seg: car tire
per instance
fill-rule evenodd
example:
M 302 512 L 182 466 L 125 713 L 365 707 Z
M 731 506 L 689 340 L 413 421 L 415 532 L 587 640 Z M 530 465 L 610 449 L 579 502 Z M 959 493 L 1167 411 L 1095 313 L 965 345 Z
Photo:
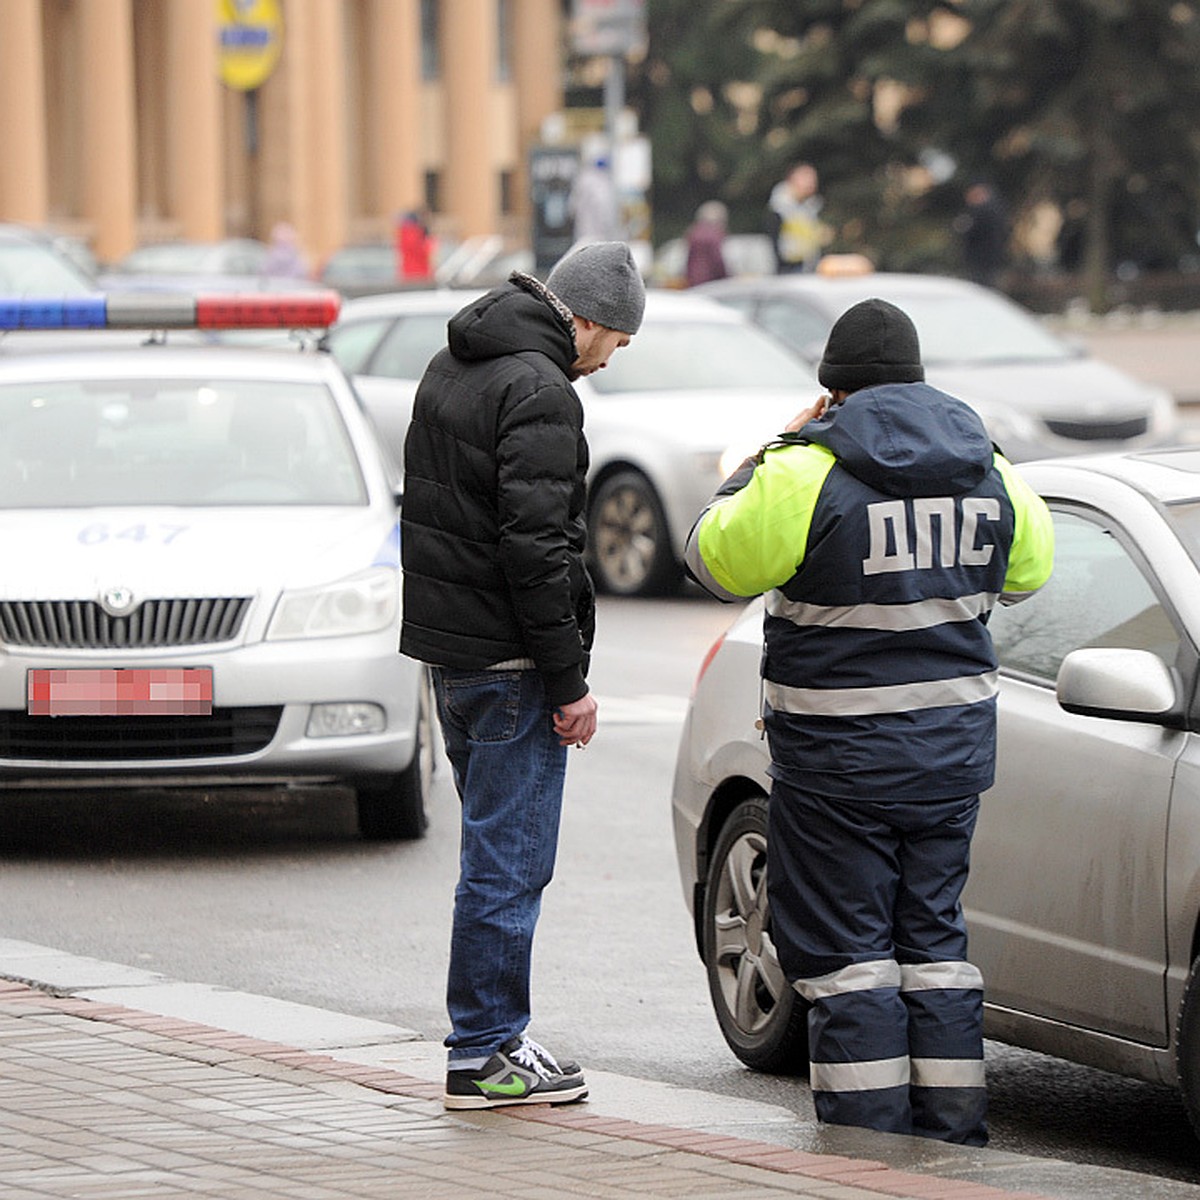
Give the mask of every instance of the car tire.
M 677 590 L 681 580 L 681 570 L 674 557 L 669 530 L 663 508 L 650 481 L 638 471 L 627 470 L 608 476 L 596 488 L 588 508 L 589 556 L 598 590 L 614 595 L 643 596 L 668 594 Z
M 418 694 L 415 750 L 409 766 L 395 775 L 359 781 L 355 789 L 358 831 L 364 840 L 377 841 L 412 840 L 424 836 L 428 825 L 426 802 L 432 786 L 435 758 L 435 734 L 432 693 L 427 671 L 422 670 Z
M 710 860 L 705 892 L 703 917 L 704 955 L 711 999 L 721 1032 L 732 1051 L 747 1066 L 765 1073 L 804 1076 L 808 1069 L 807 1006 L 784 979 L 772 940 L 766 885 L 767 809 L 765 797 L 754 796 L 737 805 L 722 828 Z
M 1175 1059 L 1180 1092 L 1189 1120 L 1195 1132 L 1200 1136 L 1200 957 L 1193 962 L 1187 981 L 1177 1023 L 1175 1045 Z

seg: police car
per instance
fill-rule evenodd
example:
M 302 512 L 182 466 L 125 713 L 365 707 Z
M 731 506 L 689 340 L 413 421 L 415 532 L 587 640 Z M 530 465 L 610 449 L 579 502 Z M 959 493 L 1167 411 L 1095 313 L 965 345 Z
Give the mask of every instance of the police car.
M 416 838 L 426 827 L 425 801 L 432 764 L 430 697 L 424 667 L 397 653 L 400 595 L 397 494 L 370 424 L 341 368 L 308 337 L 280 350 L 197 344 L 208 333 L 232 329 L 324 330 L 338 315 L 335 293 L 195 297 L 177 294 L 112 293 L 71 299 L 0 299 L 0 774 L 4 787 L 336 783 L 355 789 L 360 834 L 369 839 Z

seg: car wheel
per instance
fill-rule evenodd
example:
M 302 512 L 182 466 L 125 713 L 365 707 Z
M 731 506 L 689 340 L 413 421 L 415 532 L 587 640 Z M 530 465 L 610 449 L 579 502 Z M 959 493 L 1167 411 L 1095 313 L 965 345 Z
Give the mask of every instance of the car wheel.
M 359 781 L 355 790 L 359 833 L 364 839 L 373 841 L 410 840 L 423 837 L 428 825 L 426 801 L 432 786 L 435 758 L 433 703 L 428 673 L 422 669 L 419 688 L 415 751 L 409 767 L 395 775 Z
M 750 1068 L 774 1074 L 805 1074 L 808 1068 L 807 1006 L 787 982 L 780 967 L 772 938 L 766 887 L 767 803 L 758 795 L 738 804 L 721 830 L 710 862 L 705 893 L 703 920 L 706 967 L 711 998 L 722 1034 L 735 1055 Z
M 1194 1130 L 1200 1135 L 1200 958 L 1192 963 L 1179 1013 L 1176 1032 L 1175 1055 L 1180 1091 L 1187 1114 Z
M 618 595 L 660 595 L 674 590 L 680 582 L 680 569 L 674 558 L 665 515 L 652 485 L 646 477 L 635 471 L 624 471 L 604 479 L 596 489 L 589 508 L 589 554 L 599 590 Z

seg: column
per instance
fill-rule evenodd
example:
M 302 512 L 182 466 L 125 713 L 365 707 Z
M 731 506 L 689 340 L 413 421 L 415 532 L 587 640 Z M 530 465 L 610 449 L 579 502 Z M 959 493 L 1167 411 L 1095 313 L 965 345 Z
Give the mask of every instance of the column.
M 563 81 L 561 5 L 558 0 L 516 0 L 511 5 L 513 28 L 512 34 L 520 158 L 517 169 L 515 195 L 517 212 L 528 220 L 531 215 L 528 158 L 530 148 L 538 141 L 543 120 L 563 107 Z
M 178 219 L 185 239 L 214 240 L 224 236 L 224 176 L 221 146 L 221 102 L 214 5 L 187 0 L 168 0 L 166 19 L 167 88 L 166 139 L 168 215 Z
M 288 5 L 285 16 L 284 45 L 288 99 L 288 159 L 291 175 L 289 208 L 306 254 L 314 264 L 346 241 L 347 213 L 346 161 L 342 152 L 346 128 L 346 93 L 342 69 L 346 55 L 344 31 L 341 19 L 341 0 L 306 0 Z
M 497 224 L 497 181 L 489 143 L 489 113 L 497 50 L 496 10 L 494 0 L 443 0 L 442 50 L 446 148 L 445 161 L 445 209 L 456 221 L 458 235 L 466 237 L 495 233 Z
M 80 180 L 83 190 L 83 215 L 96 226 L 96 257 L 107 263 L 132 250 L 137 238 L 136 124 L 133 114 L 133 17 L 131 0 L 92 0 L 77 6 L 82 64 L 79 94 L 85 98 L 78 111 L 83 158 Z
M 79 23 L 81 52 L 80 107 L 82 216 L 92 221 L 96 230 L 95 252 L 102 261 L 115 260 L 134 247 L 136 238 L 136 200 L 134 86 L 131 0 L 88 0 L 74 9 Z
M 370 199 L 376 212 L 386 216 L 420 207 L 424 199 L 424 182 L 420 151 L 421 89 L 419 0 L 370 0 L 367 19 L 370 63 L 367 103 L 366 158 L 376 170 L 377 192 Z
M 0 25 L 4 29 L 0 41 L 0 146 L 4 147 L 0 162 L 0 218 L 40 225 L 47 220 L 48 192 L 41 0 L 0 0 Z

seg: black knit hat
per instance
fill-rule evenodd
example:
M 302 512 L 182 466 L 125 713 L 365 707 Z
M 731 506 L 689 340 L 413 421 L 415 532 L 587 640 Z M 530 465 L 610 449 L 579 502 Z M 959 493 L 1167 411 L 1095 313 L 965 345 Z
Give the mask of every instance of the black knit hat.
M 818 371 L 818 379 L 824 387 L 850 392 L 878 384 L 893 382 L 916 382 L 924 380 L 917 332 L 911 320 L 901 309 L 883 299 L 873 298 L 854 305 L 839 318 L 831 329 Z

